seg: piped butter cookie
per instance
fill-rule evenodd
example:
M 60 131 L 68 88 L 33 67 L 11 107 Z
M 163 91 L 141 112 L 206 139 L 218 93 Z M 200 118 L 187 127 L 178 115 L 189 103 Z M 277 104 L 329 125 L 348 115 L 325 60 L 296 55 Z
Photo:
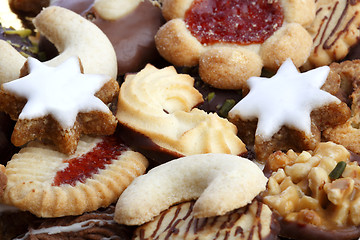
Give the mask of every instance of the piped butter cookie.
M 145 157 L 139 153 L 132 151 L 115 136 L 93 137 L 84 136 L 79 142 L 78 150 L 72 155 L 68 156 L 57 151 L 53 148 L 36 141 L 30 143 L 25 147 L 8 162 L 5 172 L 8 179 L 8 183 L 3 197 L 2 202 L 30 212 L 39 217 L 57 217 L 71 215 L 77 215 L 87 212 L 96 210 L 101 207 L 105 207 L 116 201 L 124 189 L 131 183 L 133 179 L 145 172 L 148 163 Z
M 350 117 L 350 110 L 347 105 L 331 94 L 321 89 L 325 82 L 330 70 L 329 66 L 324 66 L 301 74 L 289 58 L 283 64 L 275 75 L 271 78 L 253 77 L 248 80 L 250 92 L 229 111 L 229 118 L 238 128 L 240 138 L 248 145 L 254 145 L 254 147 L 257 159 L 264 160 L 272 153 L 277 150 L 285 150 L 294 149 L 298 151 L 314 149 L 320 141 L 321 137 L 321 131 L 330 127 L 342 124 Z
M 96 74 L 83 74 L 81 64 L 78 58 L 73 57 L 56 67 L 50 67 L 33 58 L 29 58 L 23 69 L 25 76 L 21 78 L 2 84 L 0 92 L 0 110 L 4 111 L 10 115 L 12 119 L 17 120 L 11 139 L 12 143 L 16 146 L 21 146 L 34 139 L 49 140 L 56 145 L 61 152 L 71 154 L 75 152 L 79 138 L 81 134 L 88 134 L 109 135 L 114 133 L 117 123 L 116 119 L 106 104 L 112 101 L 118 92 L 119 87 L 117 81 L 108 76 Z
M 200 78 L 214 87 L 225 89 L 242 89 L 247 88 L 246 81 L 250 76 L 260 76 L 263 67 L 276 70 L 287 58 L 291 58 L 297 67 L 303 65 L 309 56 L 312 44 L 312 38 L 304 27 L 309 26 L 315 17 L 315 5 L 314 0 L 278 0 L 274 1 L 260 0 L 233 1 L 213 0 L 164 0 L 162 10 L 167 23 L 161 27 L 155 37 L 155 42 L 158 50 L 165 59 L 177 66 L 199 66 Z
M 174 67 L 167 67 L 162 69 L 158 69 L 151 65 L 147 65 L 144 69 L 135 75 L 127 75 L 124 82 L 121 86 L 119 96 L 116 116 L 119 122 L 120 128 L 130 130 L 127 134 L 121 134 L 129 141 L 142 152 L 157 147 L 158 151 L 166 153 L 173 158 L 195 154 L 206 153 L 227 153 L 237 155 L 246 152 L 245 144 L 236 136 L 237 130 L 235 126 L 226 119 L 220 117 L 215 113 L 207 113 L 194 107 L 203 101 L 202 95 L 193 87 L 194 79 L 190 76 L 186 74 L 178 74 Z M 155 161 L 160 162 L 164 162 L 162 160 L 155 156 Z M 139 136 L 134 139 L 134 133 Z

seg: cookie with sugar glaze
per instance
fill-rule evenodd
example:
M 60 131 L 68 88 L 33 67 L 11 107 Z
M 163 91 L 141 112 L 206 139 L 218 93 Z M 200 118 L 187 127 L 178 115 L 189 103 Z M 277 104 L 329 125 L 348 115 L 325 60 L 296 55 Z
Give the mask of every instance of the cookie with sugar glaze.
M 116 201 L 122 192 L 134 178 L 144 173 L 148 165 L 146 158 L 139 153 L 132 151 L 115 136 L 99 137 L 85 137 L 80 140 L 76 153 L 70 156 L 60 153 L 50 146 L 37 142 L 31 142 L 25 147 L 8 162 L 5 173 L 8 179 L 8 183 L 3 197 L 2 202 L 30 212 L 39 217 L 57 217 L 69 215 L 78 215 L 88 211 L 93 211 L 101 207 L 105 207 Z

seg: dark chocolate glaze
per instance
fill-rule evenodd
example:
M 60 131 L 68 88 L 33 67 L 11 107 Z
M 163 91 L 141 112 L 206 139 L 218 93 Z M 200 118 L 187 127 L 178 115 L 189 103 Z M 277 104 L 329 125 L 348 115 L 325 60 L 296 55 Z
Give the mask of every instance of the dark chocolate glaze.
M 11 142 L 11 136 L 15 123 L 15 121 L 11 120 L 9 116 L 6 114 L 2 112 L 0 112 L 0 164 L 5 165 L 10 160 L 13 155 L 14 154 L 19 151 L 19 148 L 15 147 Z
M 55 5 L 67 8 L 76 12 L 96 24 L 107 36 L 113 45 L 116 52 L 118 64 L 118 74 L 121 75 L 131 72 L 136 72 L 140 70 L 148 63 L 152 63 L 154 64 L 162 61 L 156 49 L 154 37 L 160 27 L 165 21 L 162 16 L 160 8 L 155 6 L 148 0 L 142 1 L 135 10 L 127 15 L 117 20 L 109 21 L 102 19 L 99 15 L 93 8 L 94 0 L 82 0 L 78 1 L 68 0 L 59 0 L 54 2 Z M 57 55 L 56 49 L 49 44 L 46 40 L 42 39 L 40 42 L 40 49 L 46 52 L 49 59 Z

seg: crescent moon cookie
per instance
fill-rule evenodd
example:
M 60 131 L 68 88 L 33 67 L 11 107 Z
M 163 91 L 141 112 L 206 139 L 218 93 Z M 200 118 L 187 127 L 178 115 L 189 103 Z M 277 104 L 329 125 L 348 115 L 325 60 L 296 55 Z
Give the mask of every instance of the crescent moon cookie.
M 274 1 L 254 0 L 239 1 L 207 0 L 164 0 L 162 9 L 163 15 L 168 22 L 160 28 L 155 37 L 157 49 L 164 58 L 173 64 L 180 66 L 199 66 L 199 72 L 202 80 L 217 88 L 228 89 L 247 89 L 246 80 L 252 76 L 260 76 L 263 67 L 276 70 L 287 58 L 291 58 L 297 67 L 303 65 L 309 56 L 312 44 L 312 38 L 304 27 L 309 26 L 315 17 L 315 5 L 314 0 L 278 0 Z
M 176 159 L 151 169 L 148 173 L 135 179 L 120 197 L 116 205 L 115 215 L 114 220 L 121 224 L 132 225 L 140 225 L 151 220 L 172 205 L 182 202 L 197 199 L 193 208 L 193 214 L 195 218 L 212 217 L 222 215 L 235 209 L 245 206 L 251 202 L 261 191 L 265 190 L 267 179 L 259 167 L 253 162 L 247 159 L 237 156 L 226 154 L 199 154 Z
M 2 202 L 30 212 L 39 217 L 57 217 L 71 215 L 77 215 L 87 212 L 96 210 L 101 207 L 105 207 L 116 201 L 122 192 L 130 183 L 133 179 L 145 172 L 148 162 L 144 156 L 139 153 L 132 151 L 115 136 L 95 137 L 84 136 L 79 142 L 79 146 L 75 154 L 68 156 L 57 151 L 53 148 L 36 141 L 31 142 L 25 147 L 8 162 L 5 173 L 8 179 L 8 183 L 3 197 Z
M 4 111 L 10 115 L 12 119 L 17 120 L 11 139 L 12 143 L 16 146 L 21 146 L 34 139 L 49 140 L 57 146 L 60 151 L 67 154 L 71 154 L 75 152 L 79 138 L 81 134 L 88 134 L 109 135 L 115 132 L 117 123 L 116 119 L 106 104 L 111 102 L 117 94 L 119 87 L 117 81 L 108 76 L 96 74 L 82 74 L 82 67 L 78 58 L 73 57 L 56 67 L 50 67 L 33 58 L 29 58 L 24 67 L 24 72 L 29 74 L 21 78 L 2 84 L 0 92 L 0 110 Z
M 302 239 L 339 240 L 358 239 L 360 236 L 360 193 L 358 188 L 360 167 L 357 162 L 350 162 L 350 153 L 343 146 L 330 142 L 321 142 L 313 152 L 307 152 L 297 153 L 290 151 L 287 153 L 277 152 L 269 157 L 269 163 L 274 167 L 270 170 L 274 171 L 269 179 L 266 191 L 262 192 L 262 198 L 264 203 L 281 216 L 280 220 L 281 230 L 280 235 L 292 239 L 298 240 Z
M 313 44 L 311 52 L 307 62 L 304 66 L 304 69 L 308 69 L 325 65 L 328 65 L 335 61 L 341 60 L 348 54 L 352 47 L 356 45 L 359 42 L 360 32 L 359 28 L 360 24 L 360 1 L 344 0 L 335 0 L 331 1 L 325 0 L 316 0 L 316 16 L 314 22 L 307 29 L 313 39 Z
M 236 135 L 237 130 L 235 126 L 226 119 L 220 118 L 217 114 L 211 113 L 207 113 L 194 107 L 203 101 L 202 96 L 194 87 L 194 79 L 188 75 L 184 74 L 178 74 L 174 67 L 167 67 L 162 69 L 158 69 L 151 65 L 147 65 L 145 68 L 135 75 L 127 75 L 124 82 L 121 86 L 119 96 L 116 116 L 120 124 L 120 128 L 127 130 L 127 134 L 121 134 L 129 141 L 142 152 L 148 150 L 156 145 L 158 150 L 166 154 L 170 155 L 170 159 L 182 156 L 204 153 L 227 153 L 237 155 L 247 152 L 245 146 L 242 142 Z M 142 135 L 139 138 L 133 139 L 134 134 Z M 164 161 L 155 156 L 155 161 L 160 162 Z
M 274 215 L 268 206 L 254 199 L 252 203 L 242 208 L 237 209 L 231 212 L 221 216 L 205 218 L 195 218 L 193 214 L 194 206 L 194 202 L 187 202 L 176 205 L 164 211 L 152 221 L 141 226 L 136 229 L 134 235 L 135 240 L 165 239 L 182 240 L 197 239 L 201 240 L 210 239 L 246 240 L 277 239 L 277 235 L 279 231 L 279 225 Z
M 352 61 L 346 61 L 339 63 L 333 63 L 329 66 L 331 70 L 336 73 L 335 77 L 340 78 L 343 94 L 344 101 L 351 105 L 351 109 L 352 113 L 350 118 L 343 124 L 330 128 L 329 128 L 324 131 L 323 135 L 326 140 L 335 142 L 342 145 L 351 151 L 360 154 L 360 131 L 359 127 L 360 121 L 360 105 L 359 107 L 360 101 L 360 80 L 359 76 L 360 72 L 360 60 L 354 60 Z
M 314 149 L 320 141 L 321 133 L 324 129 L 344 123 L 351 115 L 350 110 L 347 105 L 331 94 L 321 89 L 327 79 L 330 69 L 326 66 L 321 67 L 301 74 L 289 58 L 279 69 L 277 73 L 272 78 L 252 77 L 248 81 L 250 92 L 231 109 L 229 113 L 229 118 L 238 128 L 238 134 L 243 141 L 248 145 L 254 145 L 257 160 L 264 161 L 272 153 L 277 150 L 287 150 L 292 149 L 298 151 Z

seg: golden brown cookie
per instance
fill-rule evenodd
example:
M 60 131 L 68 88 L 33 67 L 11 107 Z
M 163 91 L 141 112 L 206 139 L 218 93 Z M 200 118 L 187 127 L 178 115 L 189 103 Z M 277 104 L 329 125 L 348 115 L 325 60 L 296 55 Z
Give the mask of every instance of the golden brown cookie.
M 263 201 L 266 204 L 275 212 L 281 216 L 281 230 L 280 235 L 294 239 L 356 239 L 360 237 L 360 219 L 359 214 L 360 194 L 358 186 L 360 168 L 357 162 L 350 162 L 350 153 L 343 146 L 330 142 L 321 142 L 313 152 L 308 152 L 296 153 L 291 150 L 286 153 L 277 152 L 270 156 L 268 164 L 273 172 L 268 182 L 267 190 L 262 193 Z
M 0 97 L 0 110 L 4 111 L 10 115 L 13 120 L 17 120 L 11 139 L 12 143 L 16 146 L 21 146 L 34 139 L 49 140 L 55 144 L 61 152 L 71 154 L 75 152 L 79 138 L 81 134 L 88 134 L 109 135 L 114 133 L 117 123 L 115 117 L 109 109 L 106 104 L 111 102 L 118 92 L 118 83 L 110 77 L 105 75 L 83 74 L 81 64 L 78 58 L 74 57 L 69 59 L 58 67 L 49 67 L 35 59 L 29 58 L 24 68 L 25 76 L 16 80 L 6 83 L 1 86 Z
M 360 35 L 359 25 L 360 25 L 360 1 L 342 0 L 335 0 L 331 1 L 327 0 L 316 0 L 316 16 L 314 22 L 306 29 L 311 35 L 313 39 L 313 44 L 309 58 L 306 64 L 304 65 L 304 69 L 308 69 L 325 65 L 328 65 L 335 61 L 343 59 L 349 52 L 351 47 L 358 43 Z
M 321 135 L 321 130 L 344 123 L 350 116 L 350 110 L 347 105 L 331 94 L 321 89 L 325 82 L 329 73 L 330 69 L 326 66 L 309 71 L 304 73 L 300 73 L 290 59 L 285 61 L 276 74 L 272 78 L 252 77 L 248 81 L 250 92 L 229 111 L 229 119 L 238 127 L 239 131 L 238 135 L 248 145 L 254 145 L 257 160 L 265 161 L 268 156 L 275 151 L 293 149 L 298 151 L 314 149 L 320 141 Z
M 208 218 L 198 218 L 194 217 L 193 212 L 194 202 L 188 202 L 176 205 L 164 211 L 152 221 L 137 228 L 134 234 L 134 239 L 138 240 L 163 239 L 185 240 L 192 239 L 204 240 L 207 239 L 236 239 L 240 240 L 271 239 L 275 239 L 279 229 L 277 221 L 268 206 L 254 199 L 252 203 L 242 208 L 237 209 L 221 216 Z
M 206 82 L 215 87 L 225 89 L 247 89 L 246 80 L 252 76 L 260 76 L 263 67 L 277 69 L 287 58 L 291 58 L 297 67 L 303 65 L 308 58 L 312 44 L 311 36 L 305 29 L 312 21 L 315 15 L 315 5 L 313 0 L 298 1 L 300 0 L 262 1 L 253 0 L 249 1 L 231 1 L 224 4 L 220 1 L 216 0 L 198 1 L 164 0 L 162 10 L 164 17 L 168 22 L 162 26 L 155 37 L 157 49 L 163 57 L 174 65 L 183 66 L 199 66 L 200 77 Z M 249 9 L 246 13 L 243 9 Z
M 162 69 L 158 69 L 151 65 L 147 65 L 143 70 L 134 75 L 127 75 L 124 82 L 121 86 L 119 96 L 116 117 L 121 125 L 134 131 L 141 134 L 142 138 L 132 142 L 140 148 L 144 148 L 146 141 L 151 142 L 161 148 L 162 152 L 168 152 L 176 157 L 204 153 L 227 153 L 237 155 L 246 152 L 245 146 L 242 142 L 236 135 L 237 130 L 235 126 L 226 119 L 220 118 L 217 114 L 211 113 L 207 113 L 194 107 L 203 101 L 202 96 L 194 87 L 194 79 L 186 74 L 178 74 L 174 67 L 167 67 Z
M 68 156 L 57 151 L 53 148 L 37 142 L 32 142 L 24 148 L 9 161 L 6 167 L 6 175 L 9 180 L 3 197 L 2 202 L 30 212 L 40 217 L 57 217 L 71 215 L 78 215 L 89 211 L 93 211 L 101 207 L 105 207 L 116 201 L 122 192 L 134 178 L 144 173 L 148 164 L 147 159 L 140 154 L 131 150 L 114 136 L 101 137 L 84 137 L 79 141 L 79 145 L 75 154 Z

